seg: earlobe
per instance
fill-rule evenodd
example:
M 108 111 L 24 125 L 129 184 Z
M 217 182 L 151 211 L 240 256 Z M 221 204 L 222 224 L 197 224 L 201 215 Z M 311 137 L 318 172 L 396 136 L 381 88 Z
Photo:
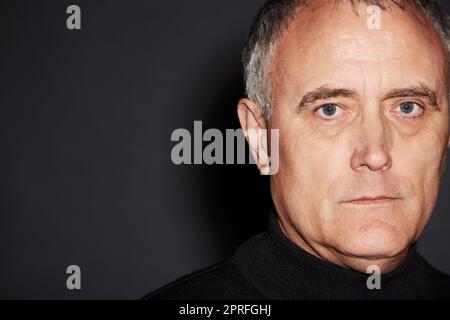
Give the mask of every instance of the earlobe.
M 252 154 L 261 173 L 266 175 L 269 168 L 269 158 L 267 144 L 267 138 L 266 121 L 260 108 L 256 103 L 251 100 L 245 98 L 238 101 L 237 111 L 239 120 Z

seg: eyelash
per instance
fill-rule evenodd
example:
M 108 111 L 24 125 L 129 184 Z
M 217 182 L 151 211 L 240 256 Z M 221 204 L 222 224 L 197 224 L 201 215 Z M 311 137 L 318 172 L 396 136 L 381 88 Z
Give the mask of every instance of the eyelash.
M 408 104 L 412 104 L 418 106 L 420 109 L 418 115 L 413 116 L 409 116 L 405 115 L 401 117 L 409 119 L 416 119 L 422 117 L 425 111 L 425 108 L 420 103 L 411 101 L 407 101 L 397 104 L 397 105 L 394 110 L 401 108 L 402 105 Z M 338 104 L 332 103 L 326 103 L 319 106 L 314 109 L 314 113 L 316 113 L 323 108 L 327 106 L 335 106 L 340 109 L 342 110 L 342 106 L 341 108 Z M 328 117 L 324 116 L 320 116 L 320 118 L 326 121 L 330 121 L 338 119 L 339 118 Z

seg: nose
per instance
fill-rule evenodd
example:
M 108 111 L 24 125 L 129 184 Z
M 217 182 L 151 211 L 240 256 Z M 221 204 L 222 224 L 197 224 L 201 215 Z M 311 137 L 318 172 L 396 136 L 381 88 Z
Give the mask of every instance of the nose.
M 392 165 L 392 161 L 389 144 L 390 145 L 389 129 L 385 123 L 382 116 L 372 114 L 372 117 L 366 118 L 360 121 L 357 125 L 354 143 L 354 148 L 351 160 L 351 165 L 352 169 L 359 172 L 362 171 L 385 171 L 390 169 Z

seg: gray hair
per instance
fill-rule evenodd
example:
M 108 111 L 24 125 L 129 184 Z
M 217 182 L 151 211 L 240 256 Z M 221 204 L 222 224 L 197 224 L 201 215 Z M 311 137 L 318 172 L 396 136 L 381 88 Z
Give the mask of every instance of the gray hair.
M 251 28 L 248 40 L 242 56 L 244 79 L 247 97 L 257 103 L 266 119 L 270 118 L 272 106 L 271 87 L 269 76 L 270 63 L 270 59 L 273 55 L 275 43 L 281 36 L 283 31 L 289 23 L 295 16 L 297 9 L 303 6 L 306 6 L 312 1 L 308 0 L 267 0 L 256 17 Z M 450 45 L 450 18 L 438 0 L 333 0 L 337 3 L 343 1 L 349 1 L 354 7 L 356 2 L 363 2 L 369 5 L 378 5 L 382 10 L 386 10 L 385 5 L 387 1 L 403 10 L 407 6 L 413 5 L 420 9 L 423 13 L 432 23 L 441 36 L 447 50 L 447 60 L 449 59 Z

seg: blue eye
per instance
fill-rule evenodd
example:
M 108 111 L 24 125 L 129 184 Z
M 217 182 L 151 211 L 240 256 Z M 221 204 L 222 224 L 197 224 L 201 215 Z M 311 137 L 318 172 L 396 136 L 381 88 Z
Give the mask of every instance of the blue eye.
M 320 106 L 320 107 L 317 111 L 321 117 L 331 119 L 329 118 L 334 118 L 335 116 L 340 114 L 342 111 L 342 109 L 338 106 L 335 104 L 327 104 Z
M 400 111 L 399 112 L 404 114 L 408 116 L 409 117 L 413 117 L 419 115 L 422 111 L 423 113 L 423 108 L 417 104 L 412 102 L 407 102 L 400 104 L 398 108 L 396 110 Z

